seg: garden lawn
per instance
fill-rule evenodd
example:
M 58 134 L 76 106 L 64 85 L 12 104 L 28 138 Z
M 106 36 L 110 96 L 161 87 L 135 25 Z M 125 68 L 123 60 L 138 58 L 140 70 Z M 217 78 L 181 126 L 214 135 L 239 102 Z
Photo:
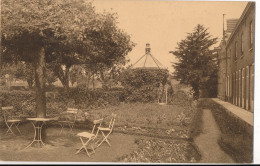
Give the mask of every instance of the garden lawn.
M 117 106 L 112 106 L 101 109 L 94 109 L 89 111 L 90 119 L 96 119 L 102 117 L 109 120 L 109 116 L 113 113 L 117 114 L 117 117 L 115 126 L 124 128 L 131 127 L 139 127 L 144 128 L 148 127 L 151 128 L 170 129 L 173 127 L 179 127 L 184 128 L 188 127 L 191 122 L 193 111 L 191 104 L 186 106 L 172 105 L 160 105 L 156 103 L 129 103 L 125 104 L 123 103 Z

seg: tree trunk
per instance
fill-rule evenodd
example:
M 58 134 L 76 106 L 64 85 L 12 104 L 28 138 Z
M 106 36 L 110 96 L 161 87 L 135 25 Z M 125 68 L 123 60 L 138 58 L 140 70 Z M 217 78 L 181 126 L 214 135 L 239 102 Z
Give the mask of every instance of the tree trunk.
M 62 71 L 64 70 L 60 67 L 62 66 L 58 66 L 56 69 L 57 75 L 58 77 L 65 89 L 65 91 L 68 91 L 69 89 L 69 70 L 71 66 L 72 65 L 66 65 L 65 67 L 65 71 Z
M 66 91 L 68 92 L 69 88 L 69 70 L 71 66 L 68 66 L 66 65 L 64 73 L 64 86 Z
M 90 88 L 90 84 L 91 74 L 92 73 L 88 72 L 87 77 L 87 83 L 86 84 L 88 90 Z
M 46 71 L 45 64 L 45 52 L 44 48 L 41 48 L 38 55 L 37 56 L 35 62 L 35 77 L 36 95 L 36 117 L 41 118 L 45 118 L 46 116 L 46 102 L 45 85 L 45 69 Z
M 108 86 L 106 81 L 105 78 L 104 73 L 102 68 L 100 72 L 100 77 L 102 85 L 102 89 L 108 89 Z
M 194 92 L 193 95 L 193 99 L 196 100 L 198 99 L 200 94 L 199 93 L 199 87 L 198 86 L 194 86 L 193 88 Z
M 95 88 L 95 81 L 94 83 L 95 79 L 94 81 L 94 75 L 96 74 L 93 73 L 92 79 L 93 91 Z
M 28 78 L 27 77 L 27 81 L 29 89 L 31 89 L 33 85 L 34 81 L 31 77 L 30 79 Z

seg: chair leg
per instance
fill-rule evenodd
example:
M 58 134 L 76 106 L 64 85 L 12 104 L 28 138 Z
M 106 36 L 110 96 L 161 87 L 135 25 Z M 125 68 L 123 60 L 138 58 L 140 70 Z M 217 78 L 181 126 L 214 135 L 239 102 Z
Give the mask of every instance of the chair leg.
M 92 139 L 88 139 L 88 140 L 85 144 L 82 138 L 80 136 L 81 143 L 82 141 L 82 147 L 75 153 L 77 154 L 83 149 L 85 149 L 86 152 L 89 157 L 90 157 L 90 153 L 89 155 L 88 151 L 86 147 L 90 141 Z
M 70 128 L 71 133 L 73 128 L 74 126 L 74 125 L 70 123 L 68 123 L 68 124 Z
M 10 127 L 7 123 L 7 125 L 8 129 L 6 133 L 6 135 L 9 131 L 14 135 L 15 135 L 11 129 L 11 127 L 12 127 L 14 123 L 11 123 Z
M 16 125 L 15 123 L 16 130 L 17 129 L 20 134 L 21 136 L 22 134 L 18 127 L 20 123 L 19 121 Z
M 102 134 L 104 138 L 103 139 L 97 146 L 98 148 L 105 140 L 107 142 L 110 147 L 111 145 L 108 140 L 108 135 L 109 137 L 110 133 L 107 135 L 106 135 L 101 131 Z
M 63 124 L 61 122 L 60 126 L 61 124 L 61 129 L 59 135 L 62 133 L 63 129 Z

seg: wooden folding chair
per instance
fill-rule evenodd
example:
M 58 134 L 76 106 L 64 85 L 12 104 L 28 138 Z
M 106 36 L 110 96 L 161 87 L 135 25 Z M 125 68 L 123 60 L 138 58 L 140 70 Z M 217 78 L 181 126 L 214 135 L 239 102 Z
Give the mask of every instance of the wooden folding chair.
M 61 114 L 60 117 L 64 116 L 64 118 L 60 120 L 58 120 L 58 122 L 61 126 L 61 129 L 59 134 L 61 134 L 63 130 L 64 126 L 68 125 L 70 129 L 71 132 L 73 128 L 77 118 L 78 109 L 72 108 L 68 108 L 66 112 L 64 113 L 66 114 Z
M 14 125 L 20 134 L 21 135 L 22 135 L 21 132 L 18 127 L 21 121 L 22 120 L 16 119 L 15 120 L 13 116 L 11 116 L 11 111 L 13 110 L 13 106 L 7 106 L 5 107 L 0 108 L 2 109 L 5 123 L 8 128 L 7 132 L 6 131 L 6 135 L 8 133 L 14 134 L 12 135 L 15 135 L 13 131 L 12 132 L 12 128 Z
M 90 157 L 90 153 L 88 151 L 87 146 L 89 146 L 90 144 L 92 151 L 92 153 L 95 153 L 95 151 L 92 145 L 91 144 L 91 142 L 95 140 L 97 136 L 99 131 L 98 127 L 95 127 L 98 125 L 100 127 L 102 123 L 103 119 L 98 119 L 100 120 L 95 120 L 93 121 L 94 125 L 92 129 L 91 133 L 87 132 L 82 132 L 77 134 L 78 137 L 79 135 L 82 145 L 80 149 L 79 147 L 79 150 L 75 153 L 77 154 L 83 149 L 84 149 L 89 157 Z M 86 139 L 85 143 L 83 139 L 84 138 Z
M 96 142 L 98 148 L 104 141 L 107 142 L 108 145 L 111 146 L 110 141 L 109 143 L 108 137 L 112 132 L 114 125 L 116 117 L 116 114 L 112 113 L 112 117 L 111 119 L 108 127 L 98 127 L 99 131 L 101 132 L 103 137 Z

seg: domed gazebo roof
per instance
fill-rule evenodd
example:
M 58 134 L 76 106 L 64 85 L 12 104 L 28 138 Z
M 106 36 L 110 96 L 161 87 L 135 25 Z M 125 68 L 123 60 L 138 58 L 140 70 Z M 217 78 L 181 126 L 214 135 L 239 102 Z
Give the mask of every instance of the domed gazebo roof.
M 144 69 L 168 69 L 164 67 L 150 52 L 151 48 L 150 49 L 150 45 L 148 42 L 146 45 L 145 54 L 146 55 L 144 55 L 137 61 L 131 66 L 131 69 L 135 69 L 139 68 Z

